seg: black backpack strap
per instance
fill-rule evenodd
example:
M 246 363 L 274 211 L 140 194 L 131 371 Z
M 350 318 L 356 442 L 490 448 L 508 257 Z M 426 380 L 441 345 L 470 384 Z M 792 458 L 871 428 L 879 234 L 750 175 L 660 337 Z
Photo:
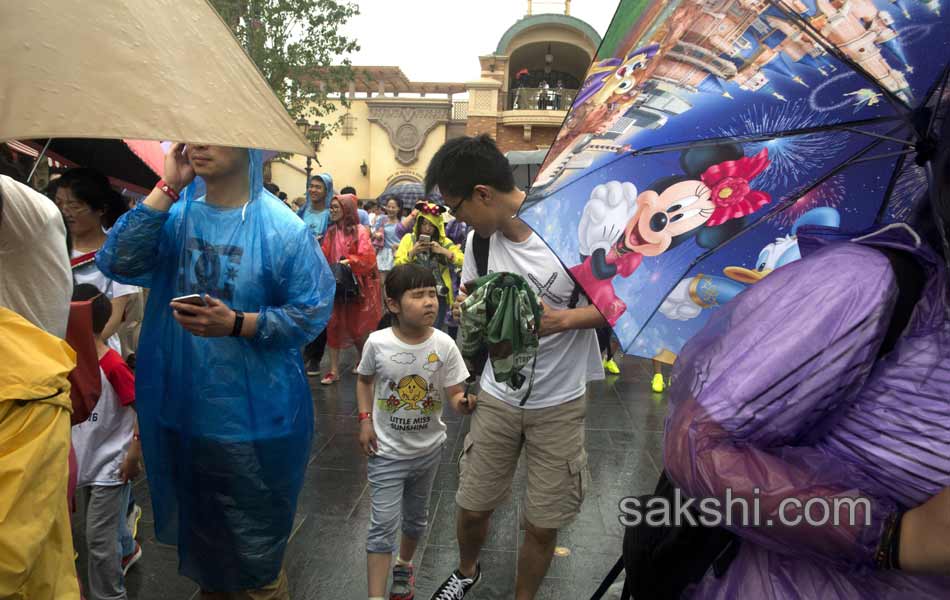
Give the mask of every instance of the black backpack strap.
M 483 277 L 488 274 L 488 263 L 490 247 L 490 238 L 481 237 L 477 232 L 473 232 L 473 250 L 478 276 Z
M 579 301 L 581 295 L 583 291 L 580 285 L 575 281 L 571 296 L 568 305 L 568 309 L 572 309 L 576 308 Z
M 590 600 L 601 600 L 619 576 L 624 570 L 624 560 L 622 554 L 621 556 L 611 569 L 610 571 L 590 598 Z

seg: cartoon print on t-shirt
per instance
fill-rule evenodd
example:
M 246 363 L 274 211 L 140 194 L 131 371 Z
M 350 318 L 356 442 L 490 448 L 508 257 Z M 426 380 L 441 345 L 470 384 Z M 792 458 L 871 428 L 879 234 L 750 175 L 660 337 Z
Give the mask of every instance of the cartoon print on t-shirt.
M 426 379 L 419 375 L 409 375 L 401 379 L 398 383 L 390 381 L 388 386 L 391 394 L 386 398 L 378 398 L 379 409 L 392 413 L 402 409 L 409 411 L 418 411 L 426 415 L 433 413 L 441 409 L 441 402 L 433 398 L 430 387 Z
M 427 356 L 427 361 L 423 368 L 431 374 L 435 374 L 444 364 L 436 352 L 432 352 Z
M 391 357 L 392 362 L 402 365 L 407 365 L 411 364 L 415 361 L 415 357 L 413 354 L 406 352 L 402 352 L 396 354 Z
M 230 302 L 234 300 L 235 283 L 244 254 L 244 248 L 231 245 L 215 245 L 197 237 L 187 238 L 185 246 L 187 251 L 187 263 L 180 264 L 178 276 L 178 289 L 190 292 L 209 294 L 221 300 Z M 188 285 L 190 278 L 186 270 L 192 270 L 194 287 Z

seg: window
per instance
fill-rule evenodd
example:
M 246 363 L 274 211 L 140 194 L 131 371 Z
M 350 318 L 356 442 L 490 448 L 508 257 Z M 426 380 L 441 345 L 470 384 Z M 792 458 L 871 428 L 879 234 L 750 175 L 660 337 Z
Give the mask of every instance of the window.
M 354 135 L 356 131 L 356 118 L 351 114 L 347 113 L 347 114 L 343 116 L 341 130 L 342 136 L 349 137 Z

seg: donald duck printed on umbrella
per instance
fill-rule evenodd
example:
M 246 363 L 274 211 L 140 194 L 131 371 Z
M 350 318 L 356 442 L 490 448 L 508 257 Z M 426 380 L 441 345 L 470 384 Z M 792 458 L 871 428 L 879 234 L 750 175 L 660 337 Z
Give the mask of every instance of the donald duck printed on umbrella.
M 578 229 L 581 263 L 571 269 L 571 273 L 613 327 L 628 308 L 617 295 L 613 285 L 614 276 L 631 277 L 645 257 L 656 257 L 690 239 L 703 248 L 714 248 L 744 227 L 746 218 L 771 202 L 770 193 L 754 188 L 754 180 L 771 165 L 767 148 L 752 156 L 745 156 L 739 144 L 728 143 L 687 149 L 680 156 L 681 174 L 660 178 L 640 193 L 632 182 L 609 181 L 594 188 L 583 211 Z

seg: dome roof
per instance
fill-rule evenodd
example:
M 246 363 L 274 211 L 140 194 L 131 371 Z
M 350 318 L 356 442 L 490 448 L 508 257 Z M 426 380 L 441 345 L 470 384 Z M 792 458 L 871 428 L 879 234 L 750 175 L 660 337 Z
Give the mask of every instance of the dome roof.
M 595 48 L 600 47 L 601 37 L 588 23 L 572 16 L 557 14 L 540 14 L 526 16 L 518 21 L 509 28 L 501 38 L 495 51 L 499 55 L 506 54 L 509 46 L 514 38 L 519 34 L 527 30 L 538 27 L 552 25 L 565 27 L 579 31 L 590 40 Z

